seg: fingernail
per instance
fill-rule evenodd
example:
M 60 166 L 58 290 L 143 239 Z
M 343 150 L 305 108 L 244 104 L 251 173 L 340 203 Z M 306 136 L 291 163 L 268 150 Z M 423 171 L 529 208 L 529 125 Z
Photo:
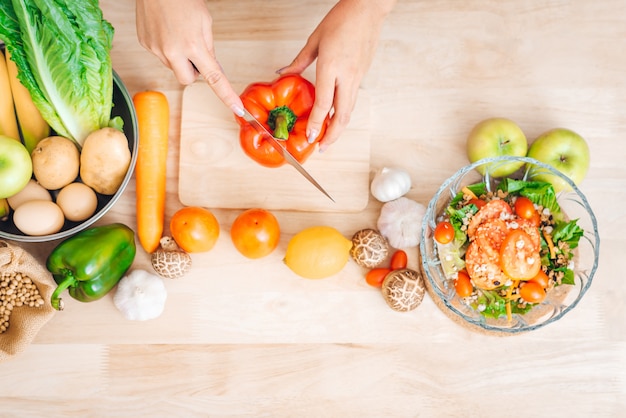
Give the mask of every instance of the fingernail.
M 308 142 L 309 143 L 313 143 L 317 137 L 319 133 L 318 130 L 314 129 L 311 129 L 309 134 L 307 138 Z
M 243 117 L 244 115 L 244 109 L 236 105 L 232 105 L 234 106 L 231 106 L 231 111 L 232 109 L 233 113 L 240 117 Z
M 324 144 L 323 144 L 321 145 L 320 145 L 318 150 L 320 154 L 321 153 L 324 153 L 326 150 L 328 146 Z
M 275 73 L 280 75 L 287 67 L 288 69 L 288 66 L 284 66 L 286 67 L 283 67 L 275 71 Z

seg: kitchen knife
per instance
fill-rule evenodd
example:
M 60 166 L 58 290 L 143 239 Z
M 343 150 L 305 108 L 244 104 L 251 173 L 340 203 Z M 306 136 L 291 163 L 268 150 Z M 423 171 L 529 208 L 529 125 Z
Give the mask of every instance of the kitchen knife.
M 331 201 L 335 202 L 333 198 L 324 189 L 285 148 L 280 142 L 282 141 L 274 137 L 255 117 L 251 115 L 247 109 L 244 109 L 244 114 L 242 117 L 260 133 L 266 141 L 267 140 L 283 157 L 283 158 L 307 179 L 318 189 L 328 197 Z

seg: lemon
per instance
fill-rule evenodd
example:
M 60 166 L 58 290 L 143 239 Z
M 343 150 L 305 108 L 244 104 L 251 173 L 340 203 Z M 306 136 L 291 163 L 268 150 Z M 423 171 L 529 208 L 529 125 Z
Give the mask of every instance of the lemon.
M 288 244 L 284 262 L 293 272 L 302 277 L 310 279 L 319 279 L 329 277 L 341 271 L 348 261 L 352 242 L 334 228 L 326 226 L 315 226 L 304 229 L 292 237 Z

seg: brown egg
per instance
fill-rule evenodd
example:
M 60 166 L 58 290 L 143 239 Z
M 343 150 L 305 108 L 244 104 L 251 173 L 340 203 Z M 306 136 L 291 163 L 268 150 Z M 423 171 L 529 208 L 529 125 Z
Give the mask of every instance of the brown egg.
M 32 200 L 22 204 L 14 211 L 13 220 L 16 227 L 25 234 L 35 236 L 49 235 L 60 231 L 64 224 L 65 220 L 63 213 L 59 206 L 53 202 L 45 200 Z
M 74 182 L 62 188 L 56 198 L 56 202 L 62 210 L 66 219 L 73 221 L 84 221 L 93 215 L 96 210 L 98 202 L 96 193 L 88 186 L 79 182 Z
M 50 192 L 34 180 L 31 179 L 26 185 L 23 189 L 14 195 L 7 198 L 9 204 L 13 210 L 17 209 L 20 205 L 28 201 L 35 200 L 46 200 L 51 201 L 52 199 Z

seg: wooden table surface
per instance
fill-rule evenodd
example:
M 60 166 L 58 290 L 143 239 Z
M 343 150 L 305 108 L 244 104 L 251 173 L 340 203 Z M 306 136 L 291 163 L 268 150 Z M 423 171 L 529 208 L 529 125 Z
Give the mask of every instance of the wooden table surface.
M 223 231 L 213 251 L 193 255 L 193 270 L 183 279 L 166 282 L 168 298 L 164 314 L 156 320 L 141 322 L 126 321 L 113 305 L 112 296 L 86 305 L 65 297 L 66 307 L 41 330 L 33 344 L 19 357 L 0 365 L 0 417 L 197 416 L 304 417 L 451 417 L 524 416 L 619 417 L 626 411 L 626 284 L 620 264 L 626 245 L 626 139 L 626 56 L 624 50 L 626 31 L 622 0 L 432 1 L 399 0 L 383 29 L 377 54 L 362 85 L 371 99 L 371 170 L 390 164 L 409 169 L 414 184 L 408 196 L 426 205 L 442 181 L 467 162 L 464 147 L 467 133 L 477 121 L 500 115 L 517 121 L 530 139 L 555 126 L 569 127 L 587 138 L 591 151 L 591 168 L 581 187 L 598 217 L 601 240 L 600 266 L 589 291 L 578 307 L 558 322 L 528 334 L 506 338 L 486 336 L 466 330 L 446 317 L 427 296 L 418 310 L 400 314 L 388 308 L 378 292 L 364 283 L 364 270 L 350 262 L 338 276 L 319 281 L 309 281 L 293 275 L 281 261 L 289 238 L 303 227 L 321 224 L 335 226 L 347 236 L 364 227 L 374 227 L 381 204 L 371 199 L 364 211 L 356 213 L 276 211 L 283 233 L 278 250 L 264 259 L 249 261 L 235 251 L 227 232 L 239 210 L 211 208 L 219 220 Z M 234 84 L 274 78 L 274 70 L 290 62 L 334 0 L 301 1 L 213 0 L 217 54 Z M 137 43 L 133 1 L 102 0 L 101 7 L 116 31 L 112 53 L 113 64 L 132 94 L 148 88 L 166 92 L 172 111 L 168 167 L 167 221 L 181 206 L 177 189 L 182 88 L 160 62 Z M 100 223 L 123 222 L 135 227 L 135 185 L 133 179 L 122 198 Z M 43 260 L 53 244 L 28 244 L 27 248 Z M 149 256 L 140 249 L 133 268 L 149 268 Z M 416 251 L 410 252 L 409 267 L 416 267 Z

